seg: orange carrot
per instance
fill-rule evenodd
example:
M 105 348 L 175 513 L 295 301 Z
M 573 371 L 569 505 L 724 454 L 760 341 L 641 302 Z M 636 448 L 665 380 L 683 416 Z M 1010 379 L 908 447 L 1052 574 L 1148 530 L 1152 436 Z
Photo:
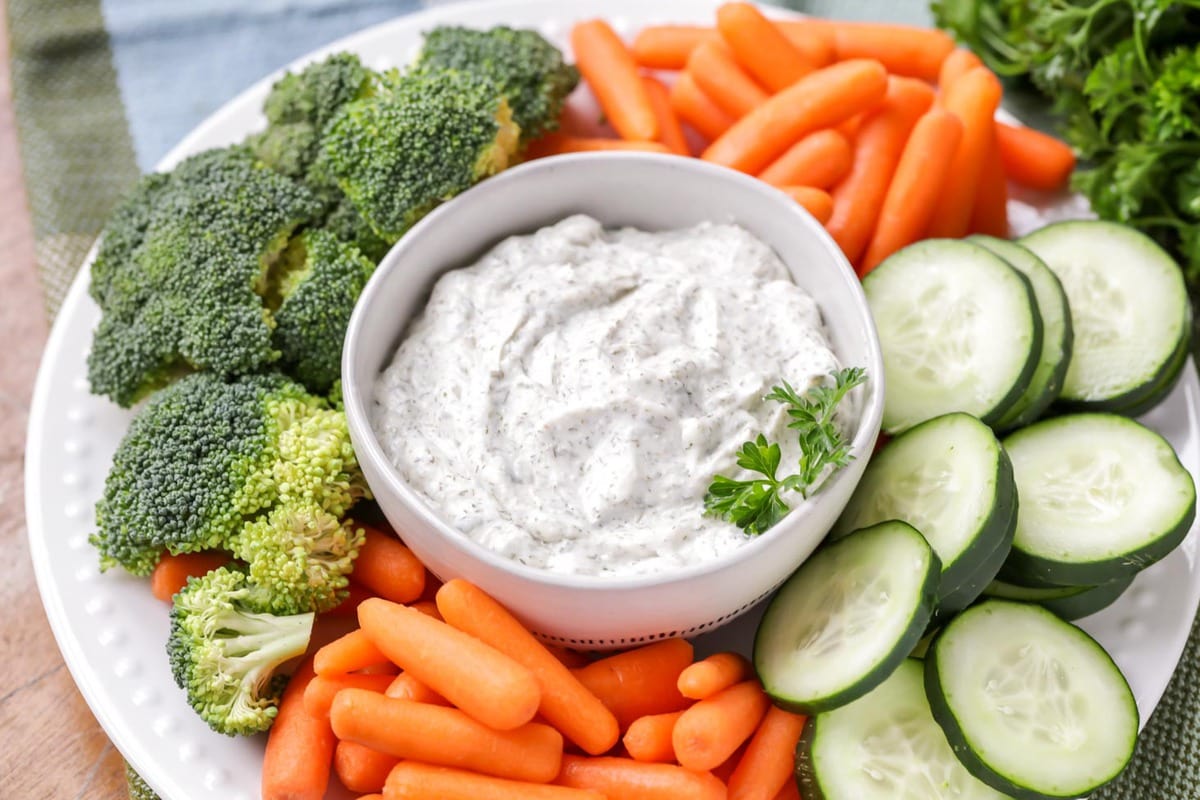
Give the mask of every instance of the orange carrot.
M 706 771 L 717 767 L 753 734 L 771 704 L 757 681 L 749 680 L 726 689 L 688 708 L 677 722 L 673 734 L 674 749 L 679 763 L 688 769 Z
M 561 662 L 570 669 L 580 668 L 588 665 L 591 661 L 586 654 L 579 651 L 560 646 L 549 644 L 545 644 L 546 649 Z
M 854 59 L 815 71 L 775 96 L 738 121 L 706 150 L 702 157 L 706 160 L 753 174 L 758 173 L 800 138 L 814 131 L 833 126 L 877 103 L 886 94 L 887 75 L 879 62 Z
M 385 800 L 384 795 L 380 793 L 370 793 L 372 794 L 364 795 L 360 796 L 357 800 Z
M 832 128 L 844 136 L 849 142 L 853 143 L 855 139 L 863 121 L 869 114 L 865 112 L 853 116 L 845 120 Z
M 773 706 L 767 712 L 728 782 L 729 800 L 771 800 L 792 780 L 794 754 L 806 719 Z
M 380 792 L 383 788 L 390 770 L 399 762 L 396 758 L 351 741 L 345 740 L 339 742 L 334 753 L 334 770 L 345 787 L 354 792 Z
M 394 757 L 472 770 L 495 776 L 540 783 L 552 781 L 559 771 L 563 745 L 562 736 L 551 727 L 537 723 L 529 723 L 513 730 L 497 731 L 482 724 L 457 709 L 394 699 L 377 693 L 356 689 L 345 689 L 336 696 L 330 714 L 333 729 L 339 738 L 352 741 Z
M 606 800 L 605 796 L 596 792 L 556 786 L 508 780 L 451 769 L 412 762 L 401 762 L 389 774 L 383 793 L 384 800 Z
M 201 551 L 203 552 L 177 554 L 163 553 L 151 574 L 151 590 L 154 597 L 167 603 L 171 603 L 175 594 L 183 588 L 190 577 L 200 577 L 231 562 L 232 556 L 222 551 Z
M 837 58 L 835 39 L 832 29 L 808 19 L 801 20 L 778 20 L 774 22 L 792 45 L 799 50 L 806 60 L 816 68 L 824 67 L 834 62 Z
M 699 700 L 704 699 L 745 680 L 753 675 L 753 667 L 744 656 L 731 652 L 721 652 L 689 665 L 680 675 L 677 684 L 680 693 L 685 697 Z
M 622 138 L 637 141 L 654 141 L 658 135 L 657 121 L 633 56 L 609 24 L 601 20 L 591 20 L 574 25 L 570 38 L 578 69 L 592 90 L 605 114 Z
M 985 68 L 977 68 L 968 72 L 952 85 L 944 101 L 945 108 L 958 116 L 963 126 L 960 142 L 950 158 L 949 173 L 942 190 L 927 232 L 930 237 L 959 238 L 967 234 L 972 209 L 984 163 L 991 140 L 995 113 L 999 105 L 1002 91 L 1000 82 L 992 72 Z
M 449 702 L 408 673 L 401 673 L 394 677 L 384 692 L 385 695 L 392 698 L 444 706 L 448 706 Z
M 941 30 L 894 24 L 840 21 L 811 21 L 832 29 L 838 60 L 868 58 L 877 60 L 892 74 L 916 78 L 932 82 L 937 79 L 943 61 L 955 47 L 953 39 Z
M 728 786 L 729 779 L 732 775 L 744 754 L 748 742 L 742 745 L 736 750 L 723 762 L 710 772 Z
M 364 525 L 366 536 L 353 567 L 353 580 L 383 598 L 399 603 L 407 603 L 419 598 L 424 588 L 425 568 L 411 551 L 398 539 L 389 533 Z
M 675 723 L 683 711 L 669 713 L 644 716 L 631 723 L 622 740 L 626 750 L 633 759 L 642 762 L 655 762 L 668 763 L 676 761 L 672 741 L 672 734 Z
M 1075 166 L 1075 156 L 1072 150 L 1062 141 L 1032 128 L 995 122 L 995 137 L 1005 174 L 1015 182 L 1028 187 L 1048 191 L 1055 191 L 1063 188 Z
M 315 676 L 311 659 L 305 659 L 293 675 L 282 697 L 277 715 L 269 733 L 262 764 L 261 800 L 321 800 L 325 797 L 336 740 L 328 719 L 311 716 L 305 709 L 303 699 L 307 685 Z
M 439 621 L 444 621 L 438 608 L 435 600 L 424 600 L 409 604 L 409 607 Z
M 691 75 L 685 71 L 680 74 L 671 89 L 671 103 L 679 118 L 710 140 L 717 138 L 732 126 L 734 119 L 709 98 L 699 87 Z
M 395 678 L 391 675 L 365 674 L 348 674 L 333 676 L 323 676 L 318 674 L 308 685 L 304 693 L 304 705 L 306 712 L 315 717 L 327 718 L 335 695 L 341 690 L 348 688 L 357 688 L 381 693 L 385 691 Z
M 942 64 L 937 78 L 937 82 L 941 91 L 945 92 L 959 79 L 972 69 L 983 66 L 982 60 L 970 50 L 963 48 L 957 48 L 946 57 Z
M 687 770 L 677 765 L 643 763 L 629 759 L 613 757 L 588 758 L 566 755 L 563 759 L 562 770 L 556 782 L 569 787 L 595 791 L 609 798 L 624 800 L 726 800 L 725 786 L 711 774 Z
M 631 49 L 634 58 L 640 66 L 650 69 L 679 70 L 684 68 L 691 53 L 701 42 L 716 39 L 718 35 L 711 27 L 679 25 L 660 25 L 642 28 L 634 39 Z
M 994 126 L 989 131 L 989 142 L 984 154 L 984 158 L 968 228 L 971 233 L 983 234 L 1000 238 L 1008 238 L 1009 228 L 1007 209 L 1008 193 L 1006 175 L 999 155 Z
M 784 34 L 753 5 L 745 2 L 727 2 L 717 10 L 717 28 L 738 63 L 743 67 L 762 85 L 772 92 L 781 91 L 812 71 L 815 65 L 806 59 Z
M 805 186 L 780 186 L 779 189 L 792 197 L 797 203 L 803 207 L 822 225 L 828 222 L 833 212 L 833 200 L 830 194 L 824 190 Z
M 577 137 L 556 133 L 552 133 L 543 136 L 529 144 L 526 150 L 526 159 L 531 160 L 550 156 L 570 153 L 616 151 L 639 151 L 659 153 L 671 153 L 667 147 L 658 142 L 586 137 Z
M 727 48 L 719 42 L 703 42 L 693 51 L 685 68 L 702 92 L 726 113 L 735 118 L 742 117 L 768 100 L 769 95 L 737 62 Z
M 541 697 L 541 691 L 536 677 L 525 667 L 481 641 L 448 625 L 409 608 L 373 598 L 359 607 L 359 618 L 363 630 L 387 657 L 404 670 L 477 720 L 498 730 L 511 730 L 529 722 L 537 712 Z
M 759 178 L 776 186 L 795 185 L 826 189 L 834 185 L 849 173 L 853 159 L 853 149 L 846 137 L 836 130 L 826 129 L 808 135 L 791 147 L 759 174 Z
M 802 800 L 797 783 L 794 779 L 789 779 L 779 793 L 775 796 L 774 800 Z
M 575 676 L 614 713 L 622 729 L 643 716 L 682 710 L 688 706 L 688 700 L 679 693 L 676 685 L 679 674 L 693 659 L 693 647 L 684 639 L 668 639 L 599 660 L 574 672 Z
M 330 676 L 360 671 L 366 668 L 383 663 L 388 663 L 388 658 L 368 637 L 362 630 L 358 629 L 350 632 L 320 648 L 315 654 L 314 663 L 317 675 Z
M 863 122 L 856 137 L 854 162 L 850 173 L 833 191 L 833 214 L 826 227 L 851 262 L 856 263 L 866 248 L 906 141 L 916 122 L 933 103 L 933 92 L 928 86 L 913 79 L 891 77 L 884 103 Z
M 348 585 L 348 593 L 346 598 L 337 606 L 324 613 L 339 617 L 357 617 L 357 607 L 363 600 L 379 595 L 351 579 Z
M 448 623 L 492 646 L 532 672 L 541 688 L 541 702 L 538 710 L 543 718 L 586 752 L 594 755 L 608 751 L 619 739 L 618 723 L 612 712 L 591 692 L 514 617 L 497 602 L 473 584 L 463 580 L 452 580 L 444 585 L 437 595 L 438 607 Z
M 658 121 L 659 133 L 658 139 L 668 150 L 679 155 L 689 155 L 690 153 L 686 139 L 678 118 L 671 104 L 670 93 L 666 86 L 656 79 L 650 76 L 644 76 L 643 80 Z
M 954 114 L 941 108 L 933 108 L 918 121 L 905 145 L 879 214 L 876 226 L 862 263 L 861 274 L 865 275 L 894 252 L 918 240 L 928 228 L 942 188 L 946 182 L 950 164 L 946 154 L 955 152 L 962 133 L 962 124 Z

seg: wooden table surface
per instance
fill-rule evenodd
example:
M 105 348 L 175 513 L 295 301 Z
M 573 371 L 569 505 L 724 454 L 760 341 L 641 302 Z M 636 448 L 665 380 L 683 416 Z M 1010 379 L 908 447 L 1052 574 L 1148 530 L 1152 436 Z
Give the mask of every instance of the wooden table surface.
M 35 267 L 33 239 L 14 126 L 8 65 L 5 2 L 0 0 L 0 343 L 0 499 L 0 552 L 0 606 L 6 614 L 0 628 L 0 798 L 20 800 L 124 800 L 126 796 L 122 759 L 95 720 L 74 685 L 53 638 L 37 592 L 26 537 L 23 481 L 25 432 L 33 383 L 48 329 Z

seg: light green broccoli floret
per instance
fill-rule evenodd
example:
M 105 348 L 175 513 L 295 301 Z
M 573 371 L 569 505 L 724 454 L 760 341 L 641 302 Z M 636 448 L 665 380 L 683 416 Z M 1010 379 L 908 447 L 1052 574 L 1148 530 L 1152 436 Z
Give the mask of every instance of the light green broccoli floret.
M 514 121 L 519 125 L 523 143 L 557 128 L 559 117 L 567 97 L 579 82 L 579 74 L 575 66 L 565 63 L 561 52 L 537 32 L 500 26 L 484 30 L 476 30 L 463 27 L 441 26 L 427 33 L 417 63 L 417 69 L 453 69 L 480 75 L 495 82 L 511 106 Z
M 106 395 L 126 407 L 179 376 L 195 369 L 231 375 L 257 370 L 279 357 L 272 341 L 272 322 L 262 302 L 271 262 L 285 246 L 293 230 L 316 215 L 321 205 L 309 190 L 263 166 L 244 147 L 211 150 L 189 158 L 169 173 L 147 176 L 109 222 L 91 274 L 90 293 L 103 311 L 88 358 L 88 374 L 93 392 Z
M 280 367 L 316 393 L 327 393 L 340 375 L 342 347 L 352 311 L 375 265 L 354 246 L 342 243 L 334 234 L 325 230 L 312 230 L 293 240 L 282 259 L 287 265 L 274 290 L 280 299 L 268 298 L 270 304 L 277 302 L 273 315 L 275 320 L 274 343 L 281 353 Z
M 287 678 L 275 672 L 285 662 L 304 653 L 308 645 L 314 620 L 314 613 L 279 615 L 269 613 L 268 593 L 239 570 L 222 567 L 199 578 L 194 578 L 174 597 L 167 648 L 175 683 L 186 692 L 189 704 L 214 731 L 229 735 L 249 735 L 267 730 L 273 723 Z
M 129 800 L 161 800 L 160 796 L 155 793 L 145 781 L 133 768 L 127 761 L 125 764 L 125 770 L 127 789 Z
M 520 133 L 509 106 L 496 84 L 485 78 L 456 70 L 391 76 L 374 96 L 347 104 L 327 128 L 322 143 L 324 159 L 343 190 L 381 239 L 393 243 L 428 211 L 481 180 L 506 168 L 514 156 Z

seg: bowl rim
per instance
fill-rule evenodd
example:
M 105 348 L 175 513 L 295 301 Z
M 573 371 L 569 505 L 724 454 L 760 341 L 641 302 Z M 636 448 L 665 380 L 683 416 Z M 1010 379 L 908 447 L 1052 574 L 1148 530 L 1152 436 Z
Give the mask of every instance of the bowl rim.
M 750 560 L 756 554 L 795 532 L 829 494 L 829 487 L 846 478 L 847 470 L 837 470 L 808 502 L 796 507 L 771 529 L 720 558 L 658 573 L 624 576 L 557 572 L 524 564 L 489 549 L 445 521 L 434 506 L 404 479 L 383 451 L 370 419 L 369 396 L 353 380 L 360 341 L 382 284 L 423 234 L 453 216 L 460 202 L 483 201 L 506 194 L 512 186 L 545 172 L 605 161 L 691 170 L 715 183 L 731 182 L 759 195 L 796 218 L 796 230 L 815 238 L 833 261 L 843 290 L 850 293 L 867 334 L 868 376 L 858 428 L 851 442 L 851 455 L 856 458 L 869 458 L 882 424 L 884 389 L 883 359 L 878 335 L 860 280 L 844 254 L 822 224 L 784 192 L 752 176 L 698 159 L 647 152 L 615 151 L 558 155 L 520 164 L 487 179 L 434 209 L 405 233 L 378 264 L 354 308 L 344 341 L 341 373 L 343 404 L 351 432 L 358 434 L 355 449 L 360 462 L 368 460 L 377 467 L 390 492 L 416 516 L 454 548 L 489 567 L 541 586 L 580 590 L 644 589 L 712 576 Z M 515 230 L 500 239 L 482 244 L 481 253 L 509 236 L 532 232 Z M 466 265 L 448 265 L 443 273 Z M 563 218 L 573 212 L 565 208 Z

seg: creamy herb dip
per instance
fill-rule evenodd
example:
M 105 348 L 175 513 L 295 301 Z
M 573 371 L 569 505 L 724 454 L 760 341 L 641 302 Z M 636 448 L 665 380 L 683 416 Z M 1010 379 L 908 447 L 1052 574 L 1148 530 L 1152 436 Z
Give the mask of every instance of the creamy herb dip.
M 739 475 L 734 456 L 744 441 L 761 432 L 784 446 L 781 477 L 800 455 L 781 405 L 761 400 L 771 387 L 785 379 L 801 391 L 841 367 L 827 341 L 815 300 L 793 283 L 784 265 L 768 246 L 735 224 L 710 224 L 659 233 L 606 229 L 588 216 L 573 216 L 536 233 L 504 240 L 474 265 L 444 274 L 375 387 L 374 429 L 400 475 L 459 531 L 497 553 L 535 567 L 566 573 L 633 576 L 704 563 L 730 553 L 749 540 L 735 525 L 703 515 L 703 495 L 714 474 Z M 851 419 L 853 402 L 843 402 L 838 420 Z

